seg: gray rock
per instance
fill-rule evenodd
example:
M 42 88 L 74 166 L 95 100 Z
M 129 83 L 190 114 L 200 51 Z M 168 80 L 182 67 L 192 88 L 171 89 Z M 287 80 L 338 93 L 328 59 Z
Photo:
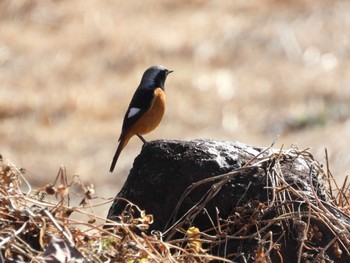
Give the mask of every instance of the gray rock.
M 217 175 L 223 174 L 241 167 L 264 149 L 233 142 L 205 140 L 182 141 L 170 140 L 172 141 L 158 140 L 146 143 L 143 147 L 142 151 L 136 159 L 128 177 L 123 187 L 117 196 L 127 199 L 154 216 L 154 223 L 151 228 L 164 231 L 166 227 L 198 202 L 203 196 L 206 191 L 210 188 L 211 184 L 204 185 L 200 187 L 184 200 L 180 210 L 175 218 L 170 219 L 173 215 L 174 209 L 185 190 L 194 183 L 206 178 L 211 178 Z M 233 182 L 224 189 L 211 203 L 208 209 L 212 210 L 216 207 L 220 207 L 220 212 L 222 216 L 227 216 L 230 212 L 235 203 L 234 200 L 239 200 L 247 188 L 249 180 L 244 180 L 239 182 Z M 121 213 L 125 208 L 125 202 L 116 200 L 109 210 L 108 219 L 113 219 Z M 249 199 L 254 198 L 261 199 L 263 194 L 266 200 L 266 190 L 261 189 L 252 192 L 253 196 L 246 197 Z M 201 219 L 206 221 L 205 226 L 200 223 L 201 226 L 206 227 L 210 224 L 207 219 Z

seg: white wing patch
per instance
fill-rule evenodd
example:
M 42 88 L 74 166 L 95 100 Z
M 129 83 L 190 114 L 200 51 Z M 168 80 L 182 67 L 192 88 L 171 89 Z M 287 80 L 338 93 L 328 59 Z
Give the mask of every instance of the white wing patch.
M 128 113 L 127 118 L 130 118 L 136 115 L 140 110 L 139 108 L 130 108 Z

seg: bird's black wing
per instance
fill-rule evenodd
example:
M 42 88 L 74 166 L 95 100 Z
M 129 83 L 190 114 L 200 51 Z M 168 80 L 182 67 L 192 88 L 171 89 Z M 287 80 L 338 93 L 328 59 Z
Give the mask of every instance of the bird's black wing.
M 154 89 L 152 88 L 147 89 L 143 88 L 144 89 L 137 89 L 131 101 L 127 111 L 124 117 L 123 125 L 122 127 L 122 131 L 124 131 L 128 129 L 134 125 L 137 120 L 149 109 L 152 103 L 154 95 Z M 139 109 L 139 111 L 138 112 L 134 114 L 130 114 L 130 109 Z

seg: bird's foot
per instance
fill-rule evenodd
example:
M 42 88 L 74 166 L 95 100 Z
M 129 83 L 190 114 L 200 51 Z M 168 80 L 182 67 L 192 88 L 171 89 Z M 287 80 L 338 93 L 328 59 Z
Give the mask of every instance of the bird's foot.
M 142 141 L 144 144 L 148 142 L 141 136 L 142 135 L 137 134 L 136 134 Z

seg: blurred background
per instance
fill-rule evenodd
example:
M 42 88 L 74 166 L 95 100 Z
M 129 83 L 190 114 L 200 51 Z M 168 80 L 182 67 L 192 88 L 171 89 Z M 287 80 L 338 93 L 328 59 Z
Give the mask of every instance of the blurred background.
M 328 149 L 331 170 L 341 183 L 350 170 L 350 1 L 346 0 L 292 0 L 183 1 L 171 0 L 160 1 L 36 0 L 1 0 L 0 8 L 0 154 L 28 172 L 26 177 L 34 187 L 53 182 L 61 165 L 66 166 L 69 182 L 76 173 L 86 184 L 93 183 L 98 197 L 114 197 L 120 189 L 143 143 L 137 138 L 133 138 L 121 155 L 113 175 L 108 172 L 117 144 L 125 111 L 145 69 L 154 64 L 161 64 L 174 71 L 168 78 L 166 84 L 168 106 L 162 123 L 155 131 L 145 136 L 146 140 L 207 138 L 221 140 L 234 140 L 261 147 L 267 147 L 279 136 L 275 148 L 297 146 L 301 149 L 310 148 L 316 159 L 324 163 L 324 149 Z M 98 211 L 102 216 L 106 215 L 107 206 Z

